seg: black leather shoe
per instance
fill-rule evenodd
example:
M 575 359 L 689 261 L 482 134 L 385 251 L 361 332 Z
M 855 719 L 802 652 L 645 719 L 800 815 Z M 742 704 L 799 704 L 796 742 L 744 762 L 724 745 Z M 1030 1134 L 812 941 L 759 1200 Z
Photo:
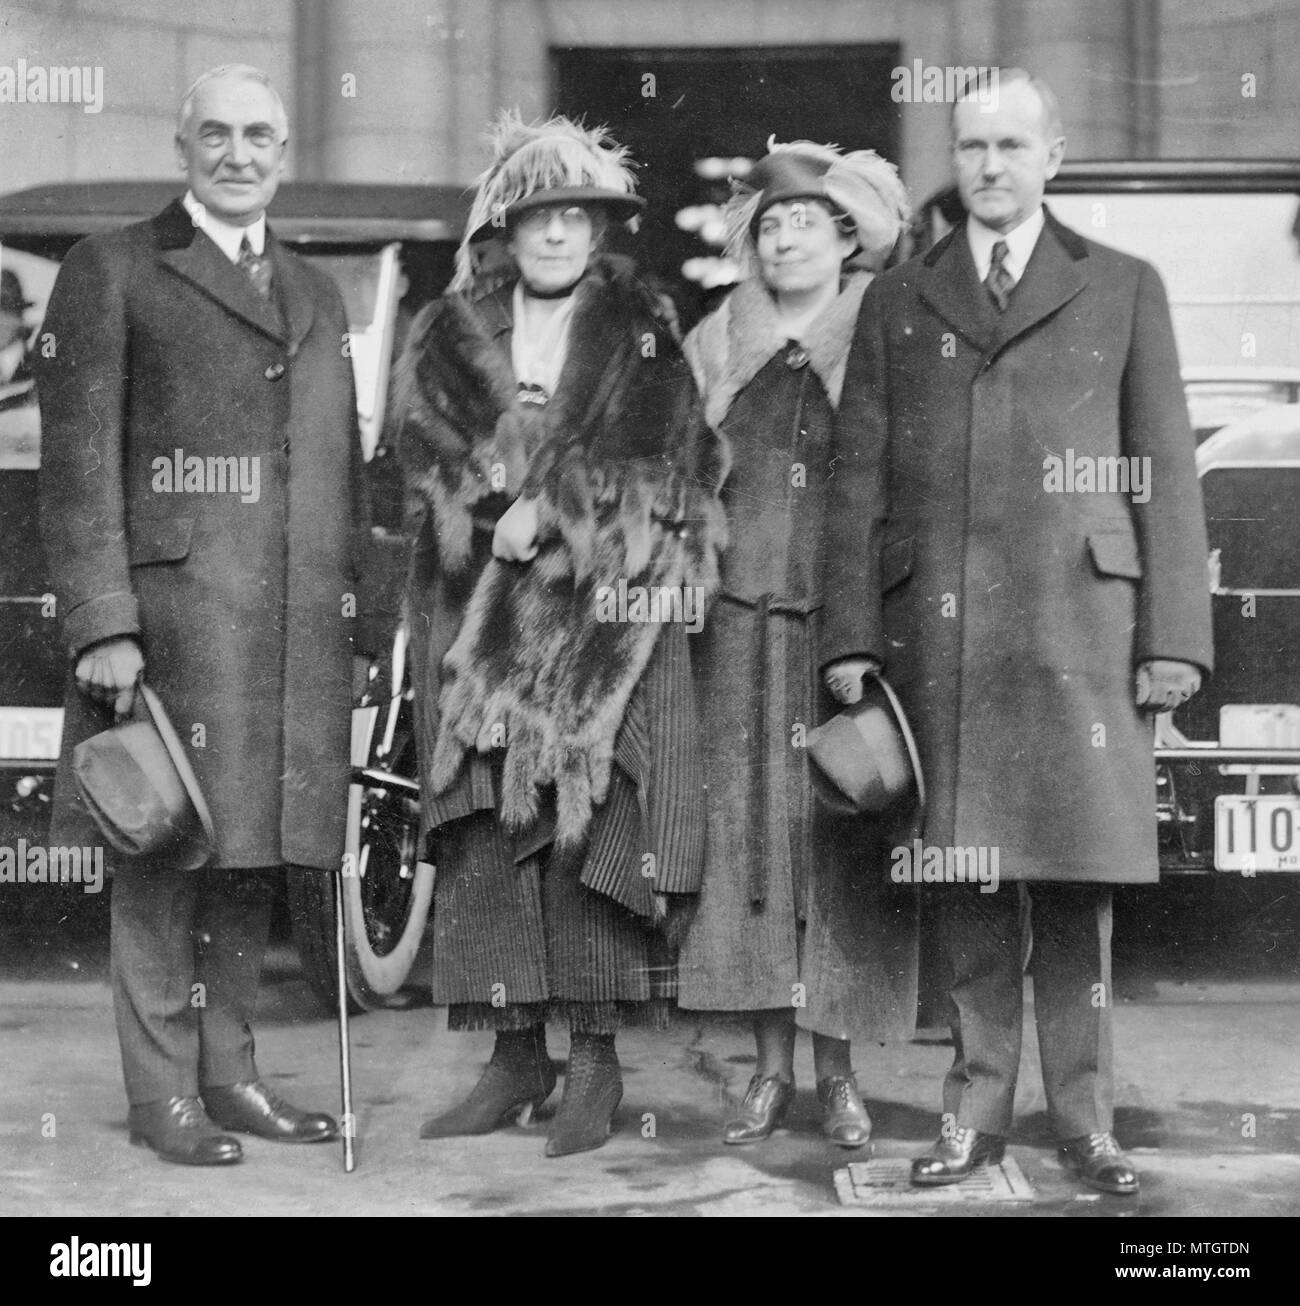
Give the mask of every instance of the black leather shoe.
M 240 1084 L 202 1089 L 202 1097 L 210 1117 L 224 1128 L 251 1134 L 274 1141 L 297 1142 L 322 1142 L 338 1137 L 338 1125 L 329 1114 L 305 1112 L 285 1102 L 260 1080 Z
M 754 1074 L 749 1084 L 738 1115 L 724 1125 L 723 1142 L 727 1144 L 741 1144 L 764 1140 L 782 1124 L 795 1098 L 795 1085 L 793 1080 L 784 1080 L 775 1075 L 764 1077 Z
M 228 1165 L 242 1161 L 242 1150 L 238 1140 L 221 1132 L 206 1115 L 202 1102 L 195 1096 L 182 1096 L 134 1106 L 129 1111 L 130 1140 L 132 1144 L 151 1147 L 163 1160 L 179 1164 L 196 1165 Z
M 970 1175 L 980 1163 L 998 1164 L 1004 1157 L 1005 1141 L 1002 1137 L 967 1127 L 957 1126 L 950 1137 L 941 1137 L 928 1153 L 914 1160 L 911 1169 L 911 1183 L 917 1186 L 940 1186 L 958 1182 Z
M 1059 1147 L 1058 1155 L 1064 1167 L 1094 1189 L 1108 1194 L 1129 1195 L 1138 1193 L 1140 1185 L 1137 1172 L 1122 1151 L 1113 1135 L 1108 1132 L 1100 1132 L 1065 1141 Z
M 871 1120 L 858 1092 L 854 1076 L 832 1076 L 817 1082 L 817 1095 L 824 1112 L 822 1131 L 830 1140 L 845 1148 L 858 1148 L 868 1145 L 871 1135 Z

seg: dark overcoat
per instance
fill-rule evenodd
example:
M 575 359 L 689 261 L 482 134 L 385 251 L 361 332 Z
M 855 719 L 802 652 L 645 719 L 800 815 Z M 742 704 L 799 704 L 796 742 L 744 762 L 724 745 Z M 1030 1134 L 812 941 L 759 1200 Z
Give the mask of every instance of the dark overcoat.
M 338 866 L 343 849 L 349 754 L 353 632 L 365 535 L 360 449 L 344 307 L 334 282 L 267 236 L 276 292 L 267 302 L 176 201 L 153 220 L 78 243 L 60 270 L 43 328 L 53 347 L 38 376 L 44 427 L 40 484 L 42 531 L 70 662 L 64 735 L 55 795 L 54 843 L 99 843 L 70 779 L 70 752 L 79 741 L 111 724 L 111 714 L 76 691 L 70 668 L 89 645 L 114 636 L 137 636 L 143 641 L 147 674 L 184 743 L 215 822 L 218 866 Z M 230 492 L 229 481 L 241 468 L 256 491 Z
M 855 588 L 840 593 L 823 585 L 822 551 L 830 491 L 842 459 L 835 443 L 834 410 L 866 276 L 852 279 L 795 348 L 781 337 L 770 295 L 757 279 L 742 283 L 716 313 L 698 326 L 686 343 L 709 414 L 727 440 L 732 467 L 722 493 L 729 529 L 719 589 L 703 631 L 692 639 L 707 777 L 707 849 L 700 903 L 679 957 L 680 1006 L 737 1012 L 793 1007 L 801 1026 L 835 1037 L 906 1038 L 914 1029 L 917 966 L 916 891 L 892 885 L 881 831 L 869 820 L 836 816 L 814 801 L 804 736 L 840 709 L 822 685 L 817 656 L 817 628 L 829 609 L 860 602 Z M 870 518 L 870 502 L 860 497 L 853 510 L 853 527 Z
M 827 554 L 831 584 L 858 584 L 865 600 L 827 629 L 826 657 L 883 647 L 887 668 L 918 733 L 929 796 L 926 844 L 997 851 L 1000 879 L 1140 883 L 1158 878 L 1151 727 L 1134 702 L 1135 667 L 1145 659 L 1177 659 L 1210 670 L 1212 659 L 1205 528 L 1190 431 L 1165 293 L 1153 267 L 1067 230 L 1050 216 L 1004 314 L 998 314 L 978 279 L 963 227 L 928 253 L 880 277 L 865 295 L 839 417 L 861 461 L 888 460 L 889 520 L 861 533 L 848 516 Z M 1143 478 L 1140 492 L 1098 491 L 1081 470 L 1121 457 Z

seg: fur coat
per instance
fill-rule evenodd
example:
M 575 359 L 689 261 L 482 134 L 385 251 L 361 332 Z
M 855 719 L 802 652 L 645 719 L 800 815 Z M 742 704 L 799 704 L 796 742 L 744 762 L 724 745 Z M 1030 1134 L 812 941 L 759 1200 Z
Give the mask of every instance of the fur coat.
M 429 306 L 417 320 L 397 377 L 398 445 L 419 518 L 416 568 L 439 593 L 425 618 L 432 624 L 428 672 L 438 700 L 423 707 L 425 796 L 444 796 L 462 774 L 466 752 L 503 752 L 500 809 L 505 827 L 519 834 L 535 823 L 544 787 L 556 789 L 556 838 L 562 845 L 579 842 L 607 792 L 619 726 L 660 633 L 655 621 L 607 620 L 614 595 L 693 586 L 695 598 L 713 592 L 725 527 L 717 495 L 727 468 L 725 446 L 702 420 L 691 377 L 658 302 L 623 264 L 597 258 L 579 286 L 566 359 L 556 392 L 544 408 L 519 402 L 510 356 L 511 288 L 508 284 L 473 300 L 454 293 Z M 537 499 L 540 553 L 528 564 L 502 562 L 491 557 L 491 535 L 497 518 L 517 496 Z

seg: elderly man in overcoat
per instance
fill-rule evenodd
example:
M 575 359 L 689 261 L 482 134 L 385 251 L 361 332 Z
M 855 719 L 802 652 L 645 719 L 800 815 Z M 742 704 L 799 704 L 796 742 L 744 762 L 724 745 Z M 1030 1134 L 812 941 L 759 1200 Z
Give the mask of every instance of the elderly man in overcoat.
M 871 530 L 851 530 L 828 547 L 829 585 L 859 585 L 864 608 L 830 640 L 848 668 L 880 643 L 874 627 L 882 620 L 886 667 L 918 735 L 929 799 L 922 848 L 898 851 L 890 874 L 936 883 L 949 977 L 955 1059 L 945 1081 L 943 1137 L 912 1166 L 916 1185 L 956 1183 L 982 1161 L 1000 1161 L 1011 1124 L 1021 1045 L 1025 923 L 1047 1107 L 1065 1166 L 1102 1192 L 1135 1193 L 1139 1179 L 1113 1137 L 1110 946 L 1112 885 L 1158 879 L 1151 717 L 1188 699 L 1212 665 L 1206 541 L 1194 454 L 1165 293 L 1154 268 L 1068 230 L 1041 203 L 1065 145 L 1052 91 L 1022 70 L 1003 70 L 993 84 L 958 100 L 953 111 L 953 166 L 969 218 L 926 254 L 881 276 L 865 295 L 839 416 L 857 458 L 888 477 L 889 514 Z M 981 884 L 968 868 L 982 855 Z
M 333 1119 L 283 1103 L 258 1076 L 250 1027 L 269 922 L 272 869 L 288 863 L 324 871 L 338 868 L 344 844 L 356 569 L 364 528 L 354 393 L 343 301 L 330 278 L 286 251 L 267 227 L 265 212 L 283 170 L 288 129 L 283 106 L 264 72 L 234 64 L 200 76 L 182 103 L 175 146 L 190 189 L 150 221 L 85 240 L 69 253 L 57 281 L 43 327 L 54 345 L 38 379 L 45 423 L 40 516 L 71 669 L 55 803 L 53 842 L 100 843 L 70 778 L 71 749 L 128 710 L 142 669 L 183 740 L 215 825 L 216 852 L 206 868 L 192 873 L 157 860 L 119 863 L 112 890 L 111 975 L 133 1139 L 178 1164 L 227 1164 L 242 1159 L 236 1130 L 282 1141 L 319 1141 L 337 1134 Z

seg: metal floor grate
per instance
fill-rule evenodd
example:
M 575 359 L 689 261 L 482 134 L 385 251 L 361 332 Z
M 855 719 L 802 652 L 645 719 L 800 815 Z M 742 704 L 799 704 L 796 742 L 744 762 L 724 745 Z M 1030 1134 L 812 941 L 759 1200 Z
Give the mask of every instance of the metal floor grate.
M 958 1184 L 931 1188 L 913 1187 L 910 1182 L 911 1160 L 886 1158 L 854 1163 L 835 1171 L 834 1182 L 840 1204 L 880 1207 L 920 1207 L 966 1205 L 981 1203 L 1026 1202 L 1035 1200 L 1035 1192 L 1013 1157 L 1007 1154 L 998 1166 L 982 1164 Z

